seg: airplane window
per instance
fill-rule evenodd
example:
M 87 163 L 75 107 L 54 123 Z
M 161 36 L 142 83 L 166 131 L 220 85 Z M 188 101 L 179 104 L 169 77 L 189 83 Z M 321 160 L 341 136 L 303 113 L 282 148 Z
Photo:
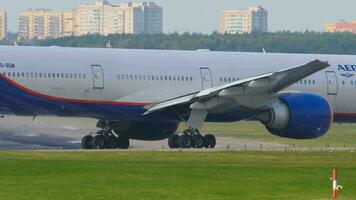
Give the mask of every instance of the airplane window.
M 236 81 L 234 77 L 232 80 L 234 83 Z
M 193 81 L 193 77 L 190 77 L 190 81 Z
M 120 75 L 117 75 L 117 79 L 120 80 Z
M 353 82 L 354 81 L 351 81 L 351 85 L 354 85 Z
M 26 72 L 26 76 L 28 79 L 29 75 L 29 72 Z
M 139 80 L 142 80 L 142 76 L 140 74 L 139 76 Z
M 64 78 L 64 73 L 59 74 L 61 75 L 61 78 Z
M 180 76 L 178 76 L 177 79 L 177 81 L 180 81 Z
M 23 76 L 21 77 L 25 77 L 25 73 L 23 71 L 21 75 Z
M 138 78 L 137 75 L 134 75 L 135 80 L 139 79 Z
M 83 79 L 86 79 L 86 74 L 83 74 L 82 78 L 83 76 Z
M 304 80 L 304 84 L 307 84 L 307 80 Z
M 11 77 L 11 73 L 9 71 L 8 73 L 8 77 Z
M 165 75 L 165 81 L 169 80 L 168 79 L 167 75 L 166 77 Z
M 129 80 L 129 76 L 130 75 L 126 74 L 126 80 Z
M 73 74 L 71 72 L 69 75 L 70 79 L 73 79 Z
M 225 76 L 224 78 L 224 82 L 226 83 L 227 82 L 227 78 Z
M 74 73 L 74 79 L 77 79 L 77 73 Z
M 184 81 L 184 77 L 182 75 L 181 80 Z
M 65 73 L 65 78 L 69 78 L 68 73 Z
M 13 77 L 16 77 L 16 73 L 14 71 L 13 73 Z
M 32 71 L 30 74 L 31 78 L 35 77 L 34 76 L 34 73 Z
M 313 85 L 317 84 L 316 83 L 315 79 L 314 81 L 313 79 Z
M 148 80 L 151 80 L 151 76 L 149 74 L 147 77 Z
M 47 78 L 47 73 L 43 73 L 44 78 Z
M 38 73 L 36 72 L 35 71 L 34 77 L 37 78 L 38 77 Z
M 345 81 L 342 81 L 342 85 L 345 85 Z
M 311 84 L 311 80 L 308 80 L 309 86 Z
M 123 80 L 125 79 L 125 75 L 123 73 L 121 76 L 122 81 Z
M 173 81 L 176 81 L 176 77 L 174 75 L 173 77 Z
M 228 78 L 228 82 L 230 83 L 231 82 L 231 78 Z
M 146 75 L 143 75 L 143 80 L 146 80 Z
M 80 79 L 82 78 L 82 74 L 80 72 L 78 75 L 79 80 Z
M 42 78 L 42 73 L 39 73 L 39 77 Z
M 169 81 L 173 80 L 172 79 L 171 75 L 170 77 L 169 75 Z
M 48 73 L 48 78 L 51 78 L 51 73 Z
M 189 81 L 189 79 L 190 78 L 186 77 L 186 81 Z
M 155 78 L 154 75 L 153 77 L 152 75 L 151 80 L 153 80 L 154 82 Z
M 20 72 L 17 72 L 17 77 L 20 77 Z

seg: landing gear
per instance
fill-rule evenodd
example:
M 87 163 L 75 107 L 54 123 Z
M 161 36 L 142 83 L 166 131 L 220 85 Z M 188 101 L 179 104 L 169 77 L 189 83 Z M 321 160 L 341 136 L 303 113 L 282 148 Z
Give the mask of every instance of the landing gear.
M 200 134 L 199 130 L 195 129 L 188 129 L 184 131 L 183 135 L 180 136 L 176 134 L 172 135 L 168 140 L 168 143 L 169 147 L 173 149 L 178 148 L 204 148 L 202 147 L 209 148 L 214 148 L 216 144 L 216 140 L 215 136 L 210 134 L 203 136 Z
M 83 137 L 81 141 L 81 145 L 83 149 L 128 149 L 130 144 L 129 137 L 125 135 L 115 133 L 109 124 L 111 123 L 106 123 L 106 121 L 101 121 L 101 119 L 98 123 L 98 127 L 104 129 L 99 131 L 93 136 L 91 135 L 87 135 Z

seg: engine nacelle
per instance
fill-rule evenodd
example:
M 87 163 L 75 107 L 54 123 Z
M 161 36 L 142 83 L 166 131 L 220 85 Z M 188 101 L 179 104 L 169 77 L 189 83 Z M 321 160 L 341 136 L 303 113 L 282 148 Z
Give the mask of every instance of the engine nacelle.
M 264 124 L 270 133 L 282 137 L 296 139 L 311 139 L 323 136 L 329 129 L 333 121 L 333 110 L 328 100 L 318 95 L 307 93 L 292 93 L 280 97 L 278 101 L 274 102 L 270 109 L 258 115 L 258 119 Z

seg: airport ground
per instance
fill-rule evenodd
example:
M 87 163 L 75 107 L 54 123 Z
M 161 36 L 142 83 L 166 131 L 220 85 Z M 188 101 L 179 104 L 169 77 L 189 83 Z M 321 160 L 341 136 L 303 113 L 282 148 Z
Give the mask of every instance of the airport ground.
M 331 168 L 336 167 L 339 171 L 339 182 L 344 188 L 340 199 L 356 199 L 356 153 L 350 152 L 289 152 L 233 151 L 195 152 L 185 151 L 179 152 L 147 152 L 117 151 L 103 152 L 91 151 L 87 152 L 11 151 L 1 151 L 0 156 L 0 199 L 133 199 L 247 199 L 276 200 L 280 199 L 317 200 L 331 199 Z
M 0 199 L 60 199 L 262 199 L 318 199 L 331 199 L 331 170 L 337 167 L 339 174 L 339 183 L 344 187 L 340 199 L 356 199 L 356 125 L 348 124 L 335 124 L 327 135 L 317 140 L 303 141 L 282 139 L 267 133 L 263 126 L 256 122 L 244 122 L 228 124 L 206 124 L 202 131 L 206 133 L 216 133 L 219 144 L 215 150 L 177 150 L 171 151 L 165 146 L 167 141 L 147 142 L 132 141 L 132 147 L 128 150 L 98 151 L 80 151 L 78 140 L 84 133 L 95 131 L 95 121 L 84 119 L 39 118 L 34 120 L 26 118 L 5 118 L 0 120 L 0 147 L 9 151 L 0 151 Z M 16 149 L 24 150 L 36 149 L 32 151 L 12 151 Z

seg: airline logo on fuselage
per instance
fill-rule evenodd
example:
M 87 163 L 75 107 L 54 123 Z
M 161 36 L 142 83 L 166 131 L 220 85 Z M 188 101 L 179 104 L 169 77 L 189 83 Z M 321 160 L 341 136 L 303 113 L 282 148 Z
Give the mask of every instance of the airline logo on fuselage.
M 338 71 L 341 72 L 340 75 L 346 77 L 346 78 L 350 78 L 354 76 L 356 74 L 354 74 L 356 71 L 356 65 L 338 65 Z

